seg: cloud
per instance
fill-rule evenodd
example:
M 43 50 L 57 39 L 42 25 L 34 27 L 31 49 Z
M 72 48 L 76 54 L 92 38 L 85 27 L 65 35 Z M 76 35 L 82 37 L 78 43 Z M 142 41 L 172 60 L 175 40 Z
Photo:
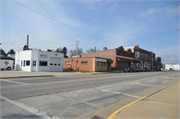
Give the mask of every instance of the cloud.
M 168 16 L 174 17 L 178 16 L 179 10 L 180 9 L 176 6 L 169 6 L 165 8 L 165 11 Z
M 143 17 L 154 14 L 155 13 L 162 11 L 161 10 L 157 8 L 152 8 L 147 11 L 141 14 L 140 16 Z
M 179 52 L 180 54 L 179 50 L 180 50 L 179 46 L 175 46 L 177 47 L 171 47 L 164 49 L 160 49 L 156 51 L 153 51 L 156 53 L 156 57 L 159 56 L 160 56 L 163 63 L 168 64 L 176 63 L 180 63 L 180 59 Z

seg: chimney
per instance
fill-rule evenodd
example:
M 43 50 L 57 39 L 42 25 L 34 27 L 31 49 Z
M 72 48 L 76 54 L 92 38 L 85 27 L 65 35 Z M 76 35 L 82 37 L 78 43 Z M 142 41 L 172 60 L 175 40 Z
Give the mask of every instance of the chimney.
M 103 47 L 103 51 L 106 51 L 107 49 L 107 47 Z
M 27 35 L 27 49 L 29 49 L 29 35 Z

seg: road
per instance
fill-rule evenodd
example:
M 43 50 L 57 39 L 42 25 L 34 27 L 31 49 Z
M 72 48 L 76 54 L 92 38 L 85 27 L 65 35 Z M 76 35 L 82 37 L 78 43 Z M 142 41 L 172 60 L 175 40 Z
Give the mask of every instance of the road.
M 114 73 L 98 75 L 76 75 L 72 76 L 52 77 L 42 77 L 7 79 L 1 79 L 1 97 L 0 95 L 1 103 L 1 118 L 16 118 L 20 119 L 29 118 L 37 119 L 44 118 L 77 118 L 81 117 L 86 114 L 93 111 L 107 106 L 118 101 L 131 97 L 140 98 L 135 94 L 146 90 L 172 81 L 179 80 L 179 72 L 137 72 L 135 73 Z

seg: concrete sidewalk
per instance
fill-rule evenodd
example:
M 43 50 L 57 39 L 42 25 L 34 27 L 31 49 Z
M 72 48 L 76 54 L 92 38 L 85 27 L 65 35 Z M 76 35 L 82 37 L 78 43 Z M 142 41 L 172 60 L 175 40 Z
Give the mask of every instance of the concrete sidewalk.
M 178 82 L 148 97 L 134 104 L 129 106 L 121 111 L 116 115 L 114 119 L 152 119 L 180 119 L 180 101 L 179 103 L 180 95 L 180 83 L 178 80 Z
M 0 77 L 3 78 L 19 78 L 24 77 L 22 78 L 29 77 L 41 77 L 54 76 L 59 77 L 64 76 L 79 75 L 91 75 L 102 74 L 106 74 L 110 72 L 87 72 L 83 73 L 79 72 L 34 72 L 20 71 L 12 70 L 10 71 L 1 71 L 0 73 Z

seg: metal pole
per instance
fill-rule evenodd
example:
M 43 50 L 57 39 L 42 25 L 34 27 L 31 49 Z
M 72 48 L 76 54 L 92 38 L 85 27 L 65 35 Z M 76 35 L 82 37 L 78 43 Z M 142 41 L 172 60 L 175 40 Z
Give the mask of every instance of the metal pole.
M 153 51 L 152 53 L 152 72 L 153 70 Z

